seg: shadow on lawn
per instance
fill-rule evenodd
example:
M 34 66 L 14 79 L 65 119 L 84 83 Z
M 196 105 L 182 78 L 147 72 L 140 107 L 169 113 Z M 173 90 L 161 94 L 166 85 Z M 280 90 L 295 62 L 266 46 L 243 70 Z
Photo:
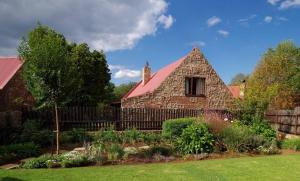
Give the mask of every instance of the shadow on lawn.
M 10 177 L 3 177 L 5 178 L 0 178 L 0 181 L 26 181 L 21 179 Z

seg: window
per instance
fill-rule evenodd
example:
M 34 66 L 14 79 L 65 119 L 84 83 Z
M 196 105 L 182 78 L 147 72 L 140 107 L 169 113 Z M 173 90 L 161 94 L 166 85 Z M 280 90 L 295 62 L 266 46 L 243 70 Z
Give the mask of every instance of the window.
M 188 96 L 205 96 L 205 78 L 195 77 L 186 77 L 185 82 L 185 94 Z

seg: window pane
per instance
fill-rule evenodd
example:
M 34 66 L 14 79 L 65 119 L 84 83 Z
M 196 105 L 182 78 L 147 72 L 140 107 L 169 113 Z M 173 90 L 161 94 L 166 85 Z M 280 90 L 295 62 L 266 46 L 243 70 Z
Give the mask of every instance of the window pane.
M 189 94 L 189 89 L 190 91 L 189 86 L 190 88 L 189 78 L 186 78 L 185 81 L 185 94 Z
M 205 95 L 205 78 L 199 78 L 197 79 L 196 90 L 196 95 Z

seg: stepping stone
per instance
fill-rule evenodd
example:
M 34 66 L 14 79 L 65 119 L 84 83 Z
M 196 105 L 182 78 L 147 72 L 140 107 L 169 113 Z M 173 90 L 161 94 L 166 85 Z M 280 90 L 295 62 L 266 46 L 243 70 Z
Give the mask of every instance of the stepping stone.
M 85 147 L 76 147 L 78 148 L 74 148 L 73 151 L 81 152 L 85 152 L 86 151 Z
M 5 170 L 15 169 L 19 167 L 19 165 L 17 164 L 8 164 L 0 166 L 1 169 L 7 169 Z

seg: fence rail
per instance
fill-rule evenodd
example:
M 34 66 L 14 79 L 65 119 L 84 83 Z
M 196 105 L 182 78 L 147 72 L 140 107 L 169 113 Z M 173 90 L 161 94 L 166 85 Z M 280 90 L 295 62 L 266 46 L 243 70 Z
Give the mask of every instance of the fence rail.
M 61 130 L 68 130 L 74 128 L 83 128 L 90 131 L 94 131 L 98 130 L 102 128 L 107 128 L 112 126 L 118 130 L 124 130 L 130 128 L 134 128 L 142 130 L 160 130 L 164 121 L 170 119 L 182 118 L 187 117 L 197 117 L 202 115 L 205 113 L 216 113 L 223 117 L 230 118 L 231 114 L 225 110 L 212 110 L 190 109 L 162 109 L 140 108 L 128 108 L 106 107 L 102 108 L 92 107 L 63 107 L 58 110 L 60 124 Z M 54 110 L 43 110 L 35 111 L 30 108 L 22 109 L 23 115 L 23 120 L 28 119 L 40 119 L 45 120 L 50 127 L 54 125 Z
M 289 134 L 300 135 L 300 113 L 297 113 L 293 111 L 275 111 L 273 112 L 269 112 L 265 113 L 265 117 L 274 128 L 281 132 Z

